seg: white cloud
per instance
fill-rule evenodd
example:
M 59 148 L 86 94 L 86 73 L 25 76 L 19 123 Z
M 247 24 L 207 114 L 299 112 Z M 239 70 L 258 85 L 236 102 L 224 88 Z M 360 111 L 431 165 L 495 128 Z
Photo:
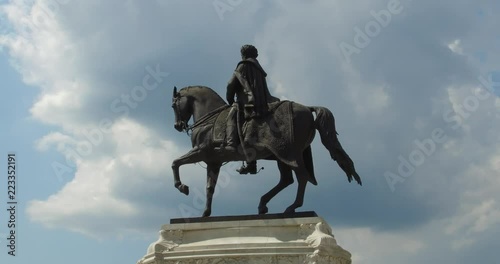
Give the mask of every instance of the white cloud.
M 460 55 L 463 55 L 463 48 L 461 46 L 461 41 L 458 39 L 457 39 L 452 42 L 448 44 L 448 48 L 452 51 Z
M 346 249 L 351 251 L 353 263 L 365 264 L 372 263 L 395 263 L 409 259 L 422 253 L 422 252 L 428 244 L 424 239 L 418 236 L 414 232 L 410 232 L 401 234 L 397 234 L 390 232 L 378 232 L 368 228 L 347 228 L 345 229 L 333 230 L 339 244 Z
M 67 145 L 70 144 L 74 147 L 76 145 L 76 141 L 70 136 L 63 134 L 59 132 L 54 132 L 47 135 L 40 139 L 36 142 L 36 147 L 41 151 L 45 151 L 49 149 L 53 144 L 57 145 L 57 150 L 61 152 L 65 150 Z
M 98 158 L 83 157 L 78 161 L 74 179 L 66 184 L 60 191 L 52 195 L 45 201 L 38 200 L 30 202 L 28 209 L 28 213 L 32 220 L 50 227 L 65 228 L 94 236 L 106 236 L 115 233 L 119 235 L 125 229 L 141 229 L 133 224 L 113 224 L 113 220 L 120 223 L 120 219 L 140 219 L 147 216 L 150 212 L 141 208 L 141 203 L 129 198 L 117 195 L 121 188 L 128 188 L 139 194 L 144 194 L 159 187 L 166 189 L 170 187 L 170 165 L 175 156 L 179 156 L 181 151 L 170 141 L 163 140 L 155 133 L 131 120 L 124 119 L 115 123 L 112 127 L 111 137 L 115 146 L 114 151 Z M 58 134 L 51 134 L 43 139 L 40 145 L 45 147 L 52 143 L 60 144 L 69 137 Z M 164 215 L 168 212 L 167 207 L 157 207 L 158 215 Z M 95 223 L 103 223 L 97 227 Z
M 500 170 L 498 164 L 500 157 L 498 152 L 490 159 L 473 165 L 461 175 L 457 175 L 460 183 L 464 191 L 460 198 L 461 201 L 459 209 L 456 214 L 445 222 L 445 232 L 453 238 L 452 248 L 458 250 L 465 246 L 469 246 L 475 244 L 482 234 L 494 230 L 500 229 L 500 207 L 498 204 L 500 201 L 500 194 L 497 192 L 500 187 L 500 180 L 498 177 Z

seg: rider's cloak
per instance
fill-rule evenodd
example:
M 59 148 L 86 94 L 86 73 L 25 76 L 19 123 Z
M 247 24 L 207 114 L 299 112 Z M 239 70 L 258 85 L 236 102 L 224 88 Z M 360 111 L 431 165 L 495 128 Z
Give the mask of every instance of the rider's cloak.
M 234 101 L 234 96 L 237 95 L 237 101 L 242 106 L 246 104 L 252 104 L 255 115 L 260 116 L 264 116 L 269 111 L 268 104 L 269 103 L 280 100 L 270 95 L 266 80 L 267 73 L 263 69 L 256 58 L 248 58 L 239 62 L 228 84 L 226 98 L 231 105 Z

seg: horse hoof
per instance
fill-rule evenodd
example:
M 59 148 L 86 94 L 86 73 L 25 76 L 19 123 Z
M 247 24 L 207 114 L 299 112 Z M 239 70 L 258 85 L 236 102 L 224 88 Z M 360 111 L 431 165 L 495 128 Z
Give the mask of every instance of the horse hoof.
M 258 208 L 259 212 L 259 214 L 264 214 L 268 213 L 268 209 L 267 206 L 263 206 Z
M 186 185 L 183 184 L 179 186 L 179 191 L 184 194 L 187 195 L 189 195 L 189 187 Z
M 295 209 L 291 208 L 287 208 L 284 213 L 286 214 L 290 214 L 295 213 Z
M 205 210 L 202 216 L 203 217 L 209 217 L 211 214 L 211 210 Z

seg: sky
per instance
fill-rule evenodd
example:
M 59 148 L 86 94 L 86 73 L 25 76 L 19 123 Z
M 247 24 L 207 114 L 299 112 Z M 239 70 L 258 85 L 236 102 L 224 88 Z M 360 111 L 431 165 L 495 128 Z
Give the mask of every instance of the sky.
M 0 4 L 0 35 L 1 125 L 0 135 L 1 207 L 7 209 L 7 154 L 16 154 L 16 256 L 9 256 L 8 210 L 0 215 L 0 262 L 13 264 L 38 262 L 65 263 L 134 263 L 144 255 L 149 244 L 157 239 L 160 227 L 172 218 L 202 216 L 205 179 L 204 164 L 181 166 L 181 178 L 192 190 L 187 197 L 175 190 L 170 166 L 173 160 L 191 148 L 189 137 L 173 129 L 174 115 L 170 106 L 173 86 L 206 85 L 224 96 L 227 83 L 240 58 L 239 49 L 244 44 L 255 44 L 272 94 L 282 99 L 327 107 L 334 113 L 340 141 L 353 160 L 364 186 L 348 183 L 344 174 L 321 144 L 318 135 L 312 146 L 318 186 L 308 185 L 302 211 L 315 211 L 329 223 L 339 244 L 352 253 L 353 264 L 438 263 L 499 263 L 498 250 L 500 230 L 500 41 L 499 24 L 500 2 L 491 0 L 468 1 L 464 0 L 361 0 L 356 2 L 331 0 L 295 1 L 204 0 L 196 1 L 162 0 L 139 1 L 55 0 L 2 0 Z M 234 171 L 241 163 L 235 162 L 225 165 L 214 199 L 212 215 L 256 214 L 259 198 L 277 183 L 278 171 L 274 162 L 260 161 L 265 170 L 256 175 L 239 175 Z M 295 199 L 296 185 L 291 185 L 268 204 L 271 213 L 283 212 Z

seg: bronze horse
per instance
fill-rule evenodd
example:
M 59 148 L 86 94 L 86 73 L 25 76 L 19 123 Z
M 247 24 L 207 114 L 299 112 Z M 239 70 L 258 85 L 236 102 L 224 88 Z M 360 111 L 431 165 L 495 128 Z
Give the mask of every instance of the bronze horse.
M 203 213 L 204 218 L 211 215 L 212 199 L 221 166 L 225 162 L 246 160 L 245 154 L 238 152 L 228 152 L 223 149 L 217 149 L 218 145 L 214 143 L 212 135 L 214 123 L 213 118 L 207 118 L 220 112 L 230 106 L 215 92 L 210 88 L 202 86 L 191 86 L 180 89 L 174 88 L 173 94 L 172 105 L 175 115 L 175 128 L 178 132 L 193 130 L 191 138 L 193 148 L 186 154 L 173 161 L 172 166 L 175 187 L 185 195 L 189 195 L 189 188 L 180 181 L 179 167 L 185 164 L 190 164 L 204 161 L 207 165 L 206 207 Z M 312 155 L 310 145 L 315 135 L 315 130 L 319 131 L 322 143 L 328 150 L 332 159 L 336 161 L 346 174 L 349 182 L 354 178 L 358 184 L 362 184 L 360 177 L 356 172 L 352 161 L 338 141 L 333 114 L 325 107 L 309 107 L 292 102 L 293 136 L 291 142 L 302 152 L 294 156 L 297 166 L 293 167 L 288 165 L 267 149 L 256 149 L 256 159 L 276 160 L 280 173 L 280 182 L 273 188 L 261 197 L 258 209 L 259 214 L 264 214 L 268 212 L 267 203 L 282 190 L 294 182 L 292 172 L 295 172 L 298 183 L 298 188 L 295 201 L 286 209 L 284 213 L 294 213 L 295 209 L 302 206 L 307 181 L 317 184 L 314 174 Z M 188 122 L 192 116 L 194 125 L 189 126 Z M 316 118 L 312 115 L 316 112 Z

